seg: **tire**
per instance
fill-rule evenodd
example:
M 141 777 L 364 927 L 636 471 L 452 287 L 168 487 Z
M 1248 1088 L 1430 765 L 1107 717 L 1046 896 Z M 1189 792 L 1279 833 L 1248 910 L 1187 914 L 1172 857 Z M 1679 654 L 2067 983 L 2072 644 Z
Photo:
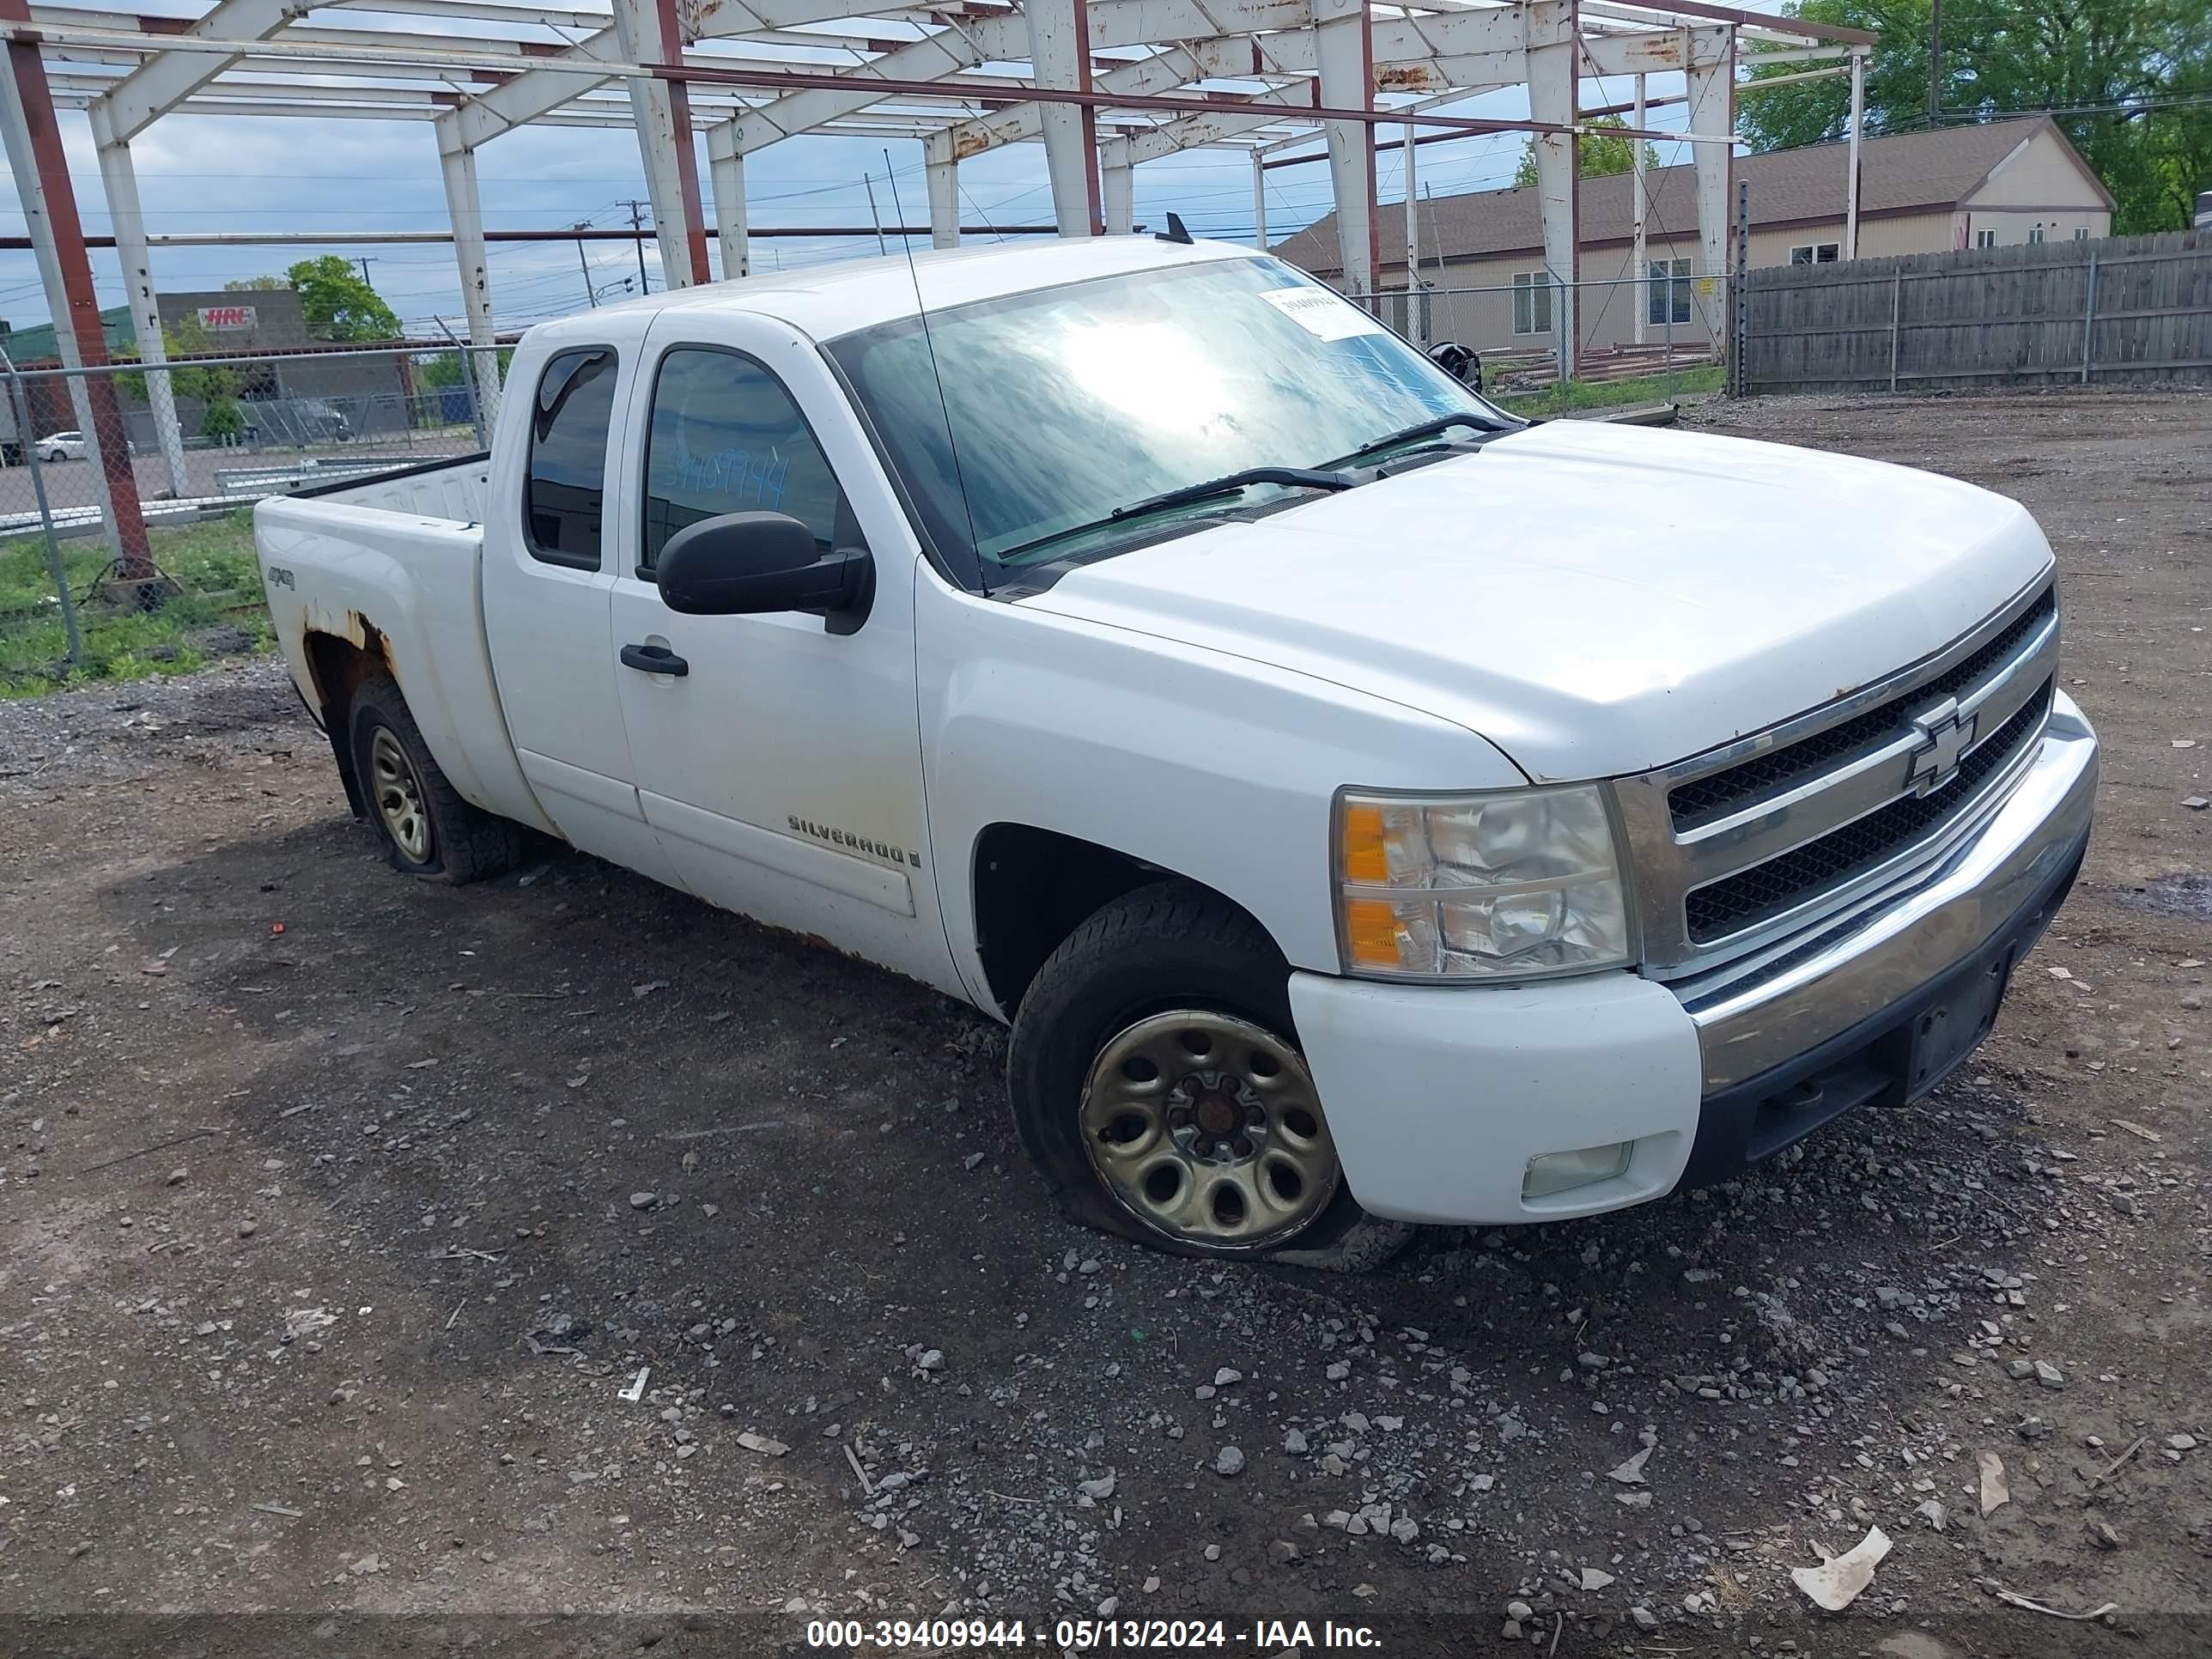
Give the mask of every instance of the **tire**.
M 69 459 L 64 452 L 59 449 L 56 449 L 46 455 L 45 459 L 48 465 L 59 464 Z
M 1346 1185 L 1294 1036 L 1285 961 L 1255 921 L 1218 896 L 1184 882 L 1166 882 L 1139 889 L 1103 907 L 1063 942 L 1039 971 L 1018 1007 L 1007 1059 L 1010 1107 L 1024 1146 L 1071 1219 L 1170 1253 L 1218 1258 L 1265 1259 L 1338 1271 L 1362 1273 L 1387 1262 L 1413 1237 L 1412 1226 L 1367 1216 Z
M 522 853 L 521 827 L 471 805 L 458 794 L 432 756 L 396 683 L 380 676 L 362 683 L 354 696 L 348 721 L 350 750 L 369 822 L 377 832 L 392 866 L 405 874 L 459 884 L 495 877 L 513 867 Z

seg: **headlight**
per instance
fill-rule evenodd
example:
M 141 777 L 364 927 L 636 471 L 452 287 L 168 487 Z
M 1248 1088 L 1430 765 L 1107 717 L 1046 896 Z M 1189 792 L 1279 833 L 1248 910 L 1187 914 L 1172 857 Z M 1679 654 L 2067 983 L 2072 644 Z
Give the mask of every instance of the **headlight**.
M 1454 798 L 1390 796 L 1346 791 L 1338 799 L 1334 859 L 1340 950 L 1345 972 L 1361 975 L 1426 979 L 1473 976 L 1511 979 L 1625 966 L 1632 957 L 1629 908 L 1606 799 L 1599 785 L 1586 784 Z

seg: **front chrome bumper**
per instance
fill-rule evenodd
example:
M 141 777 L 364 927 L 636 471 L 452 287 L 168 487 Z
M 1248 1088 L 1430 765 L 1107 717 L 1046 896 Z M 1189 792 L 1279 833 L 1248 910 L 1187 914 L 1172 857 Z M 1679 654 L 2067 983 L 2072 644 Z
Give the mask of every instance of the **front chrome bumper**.
M 1722 1180 L 1856 1106 L 1908 1098 L 1919 1085 L 1899 1063 L 1901 1036 L 1966 978 L 2004 975 L 2039 933 L 2071 883 L 2087 841 L 2097 774 L 2097 741 L 2078 709 L 2061 695 L 2033 757 L 2000 804 L 1912 887 L 1789 944 L 1747 973 L 1739 963 L 1705 985 L 1613 972 L 1503 987 L 1404 985 L 1301 971 L 1289 983 L 1296 1024 L 1351 1190 L 1375 1213 L 1418 1222 L 1478 1224 L 1553 1220 L 1624 1208 L 1682 1187 Z M 1532 1199 L 1525 1174 L 1539 1156 L 1632 1142 L 1629 1164 L 1613 1178 Z
M 1796 945 L 1753 982 L 1735 981 L 1701 1000 L 1692 985 L 1677 985 L 1698 1034 L 1706 1094 L 1739 1088 L 1797 1063 L 1910 1001 L 1915 993 L 1939 982 L 2014 921 L 2034 912 L 2039 898 L 2072 878 L 2089 830 L 2099 769 L 2097 737 L 2072 700 L 2058 693 L 2036 758 L 1989 820 L 1915 890 Z

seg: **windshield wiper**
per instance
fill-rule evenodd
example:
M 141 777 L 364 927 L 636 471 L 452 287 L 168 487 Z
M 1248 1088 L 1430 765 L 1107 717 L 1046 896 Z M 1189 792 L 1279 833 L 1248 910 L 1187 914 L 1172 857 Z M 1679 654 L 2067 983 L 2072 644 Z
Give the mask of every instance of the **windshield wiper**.
M 1001 562 L 1048 544 L 1109 527 L 1126 520 L 1237 491 L 1247 487 L 1267 483 L 1334 492 L 1353 488 L 1357 481 L 1334 471 L 1289 466 L 1255 466 L 1150 496 L 1116 508 L 1103 518 L 1076 525 L 996 553 L 994 556 Z
M 1508 429 L 1495 422 L 1471 413 L 1457 413 L 1430 418 L 1362 445 L 1341 459 L 1340 465 L 1402 444 L 1440 434 L 1454 427 L 1465 426 L 1485 433 Z
M 1255 466 L 1157 495 L 1114 510 L 1109 516 L 1109 523 L 1236 491 L 1249 486 L 1269 483 L 1290 487 L 1338 491 L 1352 488 L 1355 482 L 1334 471 L 1287 466 Z

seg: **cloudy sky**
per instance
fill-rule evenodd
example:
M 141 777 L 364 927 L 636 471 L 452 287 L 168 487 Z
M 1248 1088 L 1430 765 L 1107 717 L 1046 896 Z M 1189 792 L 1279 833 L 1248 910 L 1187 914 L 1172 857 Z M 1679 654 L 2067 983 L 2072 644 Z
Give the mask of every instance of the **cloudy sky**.
M 167 115 L 132 143 L 150 233 L 444 229 L 447 216 L 434 135 L 428 123 Z M 477 158 L 488 227 L 628 226 L 630 200 L 646 198 L 635 142 L 628 131 L 527 127 L 485 146 Z M 748 159 L 749 213 L 755 226 L 869 224 L 866 179 L 872 174 L 883 216 L 890 220 L 892 186 L 909 222 L 927 222 L 921 144 L 906 141 L 885 147 L 873 139 L 826 137 L 791 139 Z M 369 256 L 369 277 L 415 336 L 435 333 L 434 318 L 459 319 L 462 305 L 450 246 L 155 247 L 156 283 L 171 292 L 216 288 L 327 252 Z M 1145 164 L 1135 171 L 1136 218 L 1157 225 L 1171 208 L 1198 234 L 1249 241 L 1253 231 L 1249 161 L 1241 151 L 1212 149 Z M 495 311 L 502 327 L 520 325 L 583 307 L 586 298 L 574 243 L 494 244 L 489 253 Z M 1006 146 L 961 166 L 967 222 L 1042 223 L 1052 216 L 1041 145 Z M 1523 146 L 1518 136 L 1494 136 L 1423 147 L 1417 174 L 1422 191 L 1440 195 L 1508 185 Z M 1276 240 L 1328 210 L 1328 169 L 1320 164 L 1268 173 L 1268 230 Z M 83 115 L 63 112 L 73 182 L 88 232 L 109 229 L 92 140 Z M 46 308 L 29 252 L 0 251 L 0 315 L 18 328 L 46 319 Z M 875 253 L 875 240 L 773 240 L 755 236 L 756 270 Z M 623 243 L 586 244 L 592 284 L 615 284 L 636 275 L 636 255 Z M 1450 112 L 1501 117 L 1526 114 L 1525 95 L 1507 88 L 1456 105 Z M 103 307 L 123 300 L 114 254 L 94 249 L 92 261 Z M 1383 201 L 1403 200 L 1402 157 L 1395 151 L 1380 158 L 1378 186 Z M 1627 101 L 1633 87 L 1626 81 L 1584 82 L 1584 106 Z M 19 204 L 0 198 L 0 234 L 24 234 Z M 316 13 L 313 21 L 372 25 L 366 9 Z M 1653 112 L 1654 127 L 1680 128 L 1680 106 Z M 1680 90 L 1680 77 L 1652 77 L 1651 96 Z M 653 287 L 661 286 L 657 252 L 648 240 L 645 262 Z M 1688 145 L 1661 145 L 1662 163 L 1687 160 Z M 204 8 L 171 0 L 170 9 L 188 16 Z M 395 27 L 422 27 L 420 16 L 388 19 Z M 1750 0 L 1759 9 L 1777 9 L 1778 0 Z

